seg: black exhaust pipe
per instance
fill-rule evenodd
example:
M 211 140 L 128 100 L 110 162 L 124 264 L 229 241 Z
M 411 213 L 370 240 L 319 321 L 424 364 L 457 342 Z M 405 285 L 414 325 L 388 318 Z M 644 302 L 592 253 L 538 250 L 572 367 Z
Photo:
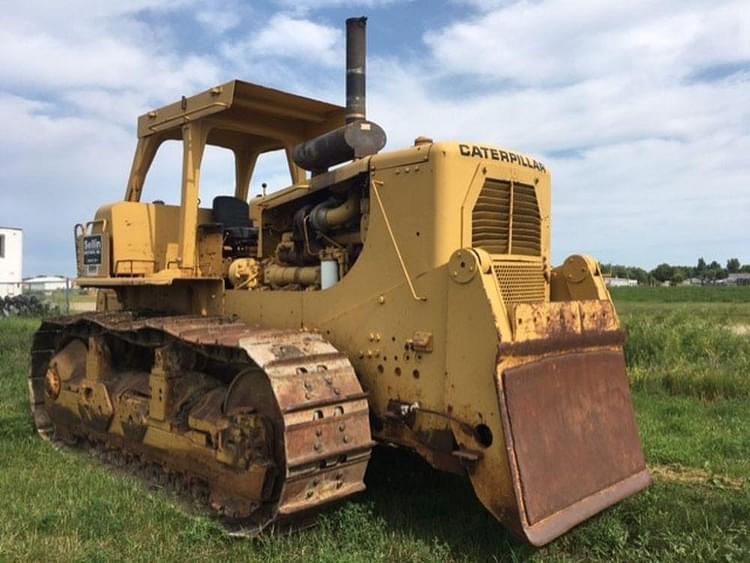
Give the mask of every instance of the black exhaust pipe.
M 366 16 L 357 18 L 347 18 L 346 23 L 346 124 L 366 119 Z
M 347 19 L 346 74 L 346 125 L 296 146 L 293 152 L 293 160 L 299 166 L 316 174 L 324 172 L 330 167 L 347 161 L 375 154 L 386 144 L 386 135 L 381 126 L 366 120 L 366 17 Z

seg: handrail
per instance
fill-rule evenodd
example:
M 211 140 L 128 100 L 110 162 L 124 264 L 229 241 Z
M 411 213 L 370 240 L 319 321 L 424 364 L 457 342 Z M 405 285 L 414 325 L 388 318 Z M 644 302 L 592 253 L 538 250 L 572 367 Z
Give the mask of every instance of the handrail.
M 79 263 L 81 260 L 81 256 L 79 246 L 79 240 L 83 237 L 85 233 L 85 229 L 83 224 L 78 223 L 74 225 L 74 242 L 77 268 L 79 267 Z
M 96 224 L 101 223 L 102 225 L 102 234 L 106 233 L 107 227 L 107 219 L 103 218 L 101 219 L 95 219 L 86 223 L 84 229 L 84 235 L 87 231 L 89 226 L 92 226 Z

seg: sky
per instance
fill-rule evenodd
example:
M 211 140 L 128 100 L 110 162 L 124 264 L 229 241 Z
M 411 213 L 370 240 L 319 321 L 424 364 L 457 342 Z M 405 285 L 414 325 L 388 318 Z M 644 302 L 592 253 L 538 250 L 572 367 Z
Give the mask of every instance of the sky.
M 135 145 L 137 115 L 235 78 L 344 105 L 344 19 L 365 14 L 368 18 L 368 116 L 388 132 L 387 150 L 410 145 L 417 136 L 501 145 L 534 156 L 551 169 L 553 181 L 553 257 L 556 264 L 572 253 L 592 254 L 602 261 L 653 268 L 657 263 L 695 264 L 699 256 L 724 262 L 732 256 L 750 264 L 750 12 L 746 1 L 638 0 L 603 2 L 596 0 L 445 0 L 270 0 L 263 2 L 231 0 L 0 1 L 0 225 L 25 229 L 25 274 L 74 274 L 73 224 L 92 219 L 98 206 L 122 199 Z M 177 200 L 179 191 L 179 146 L 164 146 L 147 181 L 143 198 Z M 233 190 L 233 165 L 227 154 L 218 149 L 205 155 L 202 199 Z M 272 190 L 285 185 L 280 161 L 269 155 L 255 176 Z

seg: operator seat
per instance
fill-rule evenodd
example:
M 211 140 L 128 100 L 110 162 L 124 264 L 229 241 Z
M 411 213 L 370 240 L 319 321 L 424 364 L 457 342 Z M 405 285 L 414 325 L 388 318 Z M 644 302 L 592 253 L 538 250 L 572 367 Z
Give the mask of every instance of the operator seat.
M 233 256 L 243 254 L 242 249 L 257 245 L 258 235 L 258 227 L 253 227 L 250 219 L 248 203 L 232 196 L 218 196 L 213 199 L 212 208 L 214 222 L 222 225 L 225 245 L 231 247 Z

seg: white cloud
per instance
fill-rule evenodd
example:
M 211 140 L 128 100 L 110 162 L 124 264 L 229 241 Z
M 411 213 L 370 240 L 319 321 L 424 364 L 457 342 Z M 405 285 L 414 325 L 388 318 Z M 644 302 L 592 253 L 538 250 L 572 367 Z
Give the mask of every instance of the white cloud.
M 158 87 L 177 90 L 192 89 L 198 84 L 213 83 L 217 78 L 217 68 L 208 58 L 194 55 L 181 57 L 159 43 L 158 37 L 139 26 L 130 29 L 125 33 L 119 32 L 116 25 L 105 22 L 94 31 L 93 21 L 85 33 L 71 37 L 56 33 L 56 28 L 28 29 L 22 25 L 16 28 L 4 27 L 0 32 L 0 80 L 8 86 L 57 89 L 71 87 L 124 88 L 153 90 Z
M 119 0 L 115 2 L 93 2 L 89 0 L 68 0 L 61 2 L 42 0 L 26 0 L 22 2 L 6 2 L 3 6 L 3 15 L 8 18 L 21 19 L 41 25 L 58 24 L 59 31 L 72 30 L 87 22 L 131 15 L 148 10 L 159 12 L 166 12 L 196 4 L 199 0 Z
M 414 0 L 276 0 L 275 3 L 285 9 L 298 13 L 306 13 L 311 11 L 328 9 L 329 8 L 336 8 L 344 6 L 348 8 L 359 7 L 373 9 L 394 4 L 410 2 Z
M 568 253 L 575 249 L 604 257 L 618 256 L 620 261 L 651 266 L 664 260 L 694 263 L 699 254 L 725 259 L 733 255 L 742 256 L 747 262 L 745 225 L 750 214 L 750 202 L 746 193 L 748 173 L 747 165 L 738 161 L 734 155 L 750 150 L 750 134 L 739 136 L 718 131 L 685 141 L 654 139 L 646 139 L 590 149 L 574 160 L 560 159 L 548 163 L 553 167 L 556 186 L 554 193 L 556 245 Z
M 238 26 L 239 22 L 233 14 L 223 11 L 201 10 L 196 15 L 196 20 L 208 30 L 214 33 L 219 34 L 223 33 Z
M 329 66 L 339 65 L 342 60 L 343 46 L 342 39 L 343 35 L 340 28 L 317 23 L 307 19 L 294 17 L 287 14 L 277 14 L 270 19 L 267 24 L 244 40 L 226 45 L 224 51 L 226 58 L 240 60 L 244 58 L 259 59 L 288 59 L 298 64 L 311 62 L 317 64 Z
M 750 56 L 750 12 L 743 1 L 705 3 L 634 0 L 626 3 L 604 3 L 594 0 L 571 2 L 554 0 L 539 2 L 522 1 L 498 8 L 450 25 L 445 29 L 428 33 L 424 39 L 433 50 L 445 73 L 468 73 L 502 80 L 519 85 L 551 85 L 575 82 L 595 76 L 599 78 L 631 73 L 653 80 L 672 80 L 681 78 L 694 69 L 722 62 L 747 61 Z
M 240 26 L 242 18 L 252 13 L 252 6 L 247 3 L 240 3 L 239 0 L 213 0 L 198 7 L 195 13 L 195 19 L 208 32 L 215 35 L 220 35 L 228 31 L 236 28 Z

